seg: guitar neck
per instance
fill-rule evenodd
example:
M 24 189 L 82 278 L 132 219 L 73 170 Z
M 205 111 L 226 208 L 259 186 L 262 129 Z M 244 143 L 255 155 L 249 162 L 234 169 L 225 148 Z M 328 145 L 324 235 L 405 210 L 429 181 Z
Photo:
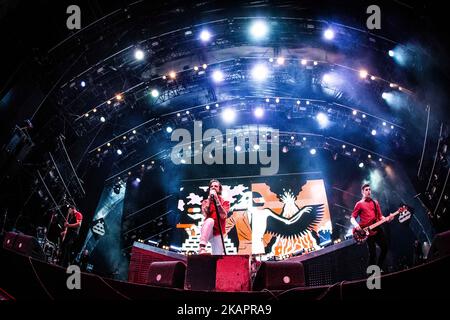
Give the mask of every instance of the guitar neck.
M 381 220 L 375 223 L 370 226 L 369 225 L 369 230 L 371 230 L 381 225 L 387 221 L 385 220 Z M 400 211 L 398 210 L 390 215 L 394 216 L 398 215 Z

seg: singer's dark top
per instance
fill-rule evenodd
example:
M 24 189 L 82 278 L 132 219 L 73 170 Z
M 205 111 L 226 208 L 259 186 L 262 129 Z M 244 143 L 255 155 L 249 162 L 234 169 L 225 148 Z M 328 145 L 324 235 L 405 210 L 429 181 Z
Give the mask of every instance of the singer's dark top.
M 207 199 L 202 202 L 202 208 L 206 207 L 207 209 L 208 210 L 204 210 L 207 214 L 206 218 L 212 218 L 214 219 L 213 236 L 220 235 L 220 232 L 217 218 L 217 214 L 215 209 L 214 202 L 209 200 L 210 199 Z M 227 214 L 230 208 L 230 204 L 229 201 L 224 200 L 221 196 L 218 196 L 219 201 L 221 206 L 222 206 L 225 211 Z M 225 230 L 226 218 L 221 217 L 220 220 L 222 232 L 222 234 L 225 234 Z

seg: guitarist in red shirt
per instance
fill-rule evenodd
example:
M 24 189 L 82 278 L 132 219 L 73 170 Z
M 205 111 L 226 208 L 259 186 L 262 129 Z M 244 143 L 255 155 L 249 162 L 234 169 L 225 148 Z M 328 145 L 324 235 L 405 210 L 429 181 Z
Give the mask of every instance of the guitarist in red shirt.
M 76 209 L 73 205 L 70 205 L 68 209 L 68 214 L 67 219 L 64 224 L 65 230 L 61 234 L 62 244 L 61 265 L 66 268 L 72 261 L 72 253 L 73 247 L 75 242 L 78 237 L 79 232 L 83 218 L 82 214 L 78 211 Z
M 392 221 L 394 217 L 391 214 L 388 218 L 382 215 L 379 202 L 371 198 L 371 189 L 369 184 L 364 184 L 361 188 L 363 198 L 355 204 L 355 206 L 351 216 L 351 222 L 356 230 L 360 230 L 377 222 L 383 220 Z M 388 250 L 388 247 L 385 235 L 381 227 L 379 227 L 370 231 L 367 241 L 369 253 L 369 265 L 374 265 L 376 262 L 376 244 L 380 247 L 381 251 L 377 264 L 381 269 Z M 358 216 L 360 219 L 359 223 L 355 220 Z

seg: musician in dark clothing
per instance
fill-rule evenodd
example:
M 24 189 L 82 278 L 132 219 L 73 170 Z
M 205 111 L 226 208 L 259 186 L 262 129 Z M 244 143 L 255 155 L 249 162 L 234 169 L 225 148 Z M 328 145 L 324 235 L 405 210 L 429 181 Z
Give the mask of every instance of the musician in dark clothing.
M 67 220 L 64 224 L 65 230 L 61 234 L 62 239 L 61 266 L 66 267 L 72 262 L 72 256 L 73 246 L 78 236 L 82 221 L 83 217 L 81 213 L 76 210 L 74 206 L 69 206 Z
M 379 202 L 371 198 L 371 189 L 369 184 L 364 184 L 361 188 L 363 198 L 355 204 L 355 206 L 351 216 L 351 222 L 356 230 L 360 230 L 377 222 L 383 220 L 391 221 L 394 217 L 391 215 L 385 218 L 381 212 Z M 378 227 L 372 231 L 367 240 L 369 255 L 369 265 L 373 265 L 377 264 L 381 269 L 387 254 L 388 247 L 385 235 L 381 227 Z M 376 244 L 379 246 L 381 251 L 377 262 L 376 259 Z M 355 219 L 359 217 L 359 224 Z

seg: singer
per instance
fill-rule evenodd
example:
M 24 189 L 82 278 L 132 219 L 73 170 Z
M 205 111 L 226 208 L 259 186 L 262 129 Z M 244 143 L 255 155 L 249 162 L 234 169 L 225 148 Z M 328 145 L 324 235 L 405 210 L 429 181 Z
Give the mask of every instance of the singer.
M 199 254 L 206 254 L 206 246 L 209 241 L 211 244 L 213 255 L 223 255 L 225 251 L 224 250 L 223 236 L 225 233 L 225 227 L 227 215 L 230 208 L 230 203 L 222 198 L 222 186 L 218 180 L 213 179 L 209 182 L 208 193 L 208 199 L 202 201 L 202 212 L 205 218 L 201 231 L 200 242 L 200 247 Z M 220 218 L 220 229 L 219 226 L 219 222 L 218 218 Z M 218 211 L 218 215 L 216 211 L 216 206 Z

